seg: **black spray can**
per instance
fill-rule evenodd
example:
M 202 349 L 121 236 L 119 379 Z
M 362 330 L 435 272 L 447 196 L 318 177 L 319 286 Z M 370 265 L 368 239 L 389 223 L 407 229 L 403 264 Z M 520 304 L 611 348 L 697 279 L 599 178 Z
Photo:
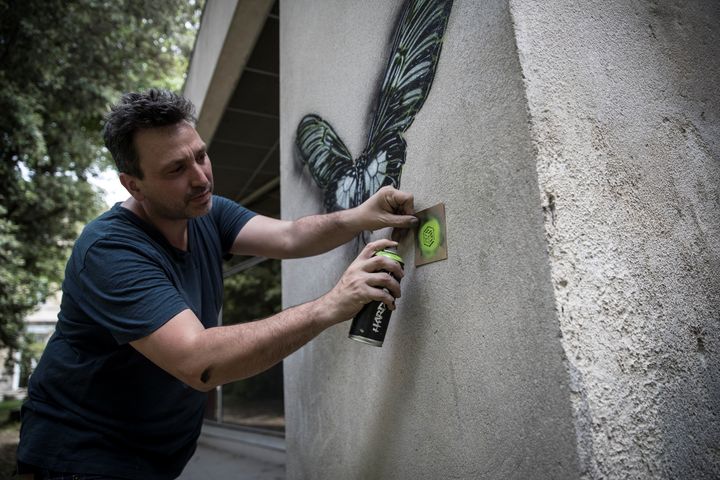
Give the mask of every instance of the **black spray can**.
M 371 301 L 363 307 L 360 311 L 354 318 L 352 322 L 349 334 L 349 338 L 371 345 L 381 347 L 383 343 L 392 311 L 382 301 Z M 385 249 L 376 252 L 374 255 L 384 256 L 400 263 L 401 267 L 405 264 L 402 259 L 394 249 Z

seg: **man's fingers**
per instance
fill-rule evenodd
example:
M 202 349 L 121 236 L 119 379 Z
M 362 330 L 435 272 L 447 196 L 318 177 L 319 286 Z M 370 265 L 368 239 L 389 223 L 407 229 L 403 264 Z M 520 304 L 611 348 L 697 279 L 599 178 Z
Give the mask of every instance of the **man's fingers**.
M 369 285 L 378 288 L 383 289 L 387 289 L 392 297 L 397 298 L 401 297 L 401 290 L 399 282 L 389 274 L 384 272 L 379 272 L 371 274 L 368 278 Z
M 396 309 L 395 302 L 395 297 L 391 294 L 389 290 L 377 287 L 376 288 L 370 287 L 368 295 L 371 301 L 380 301 L 384 303 L 392 310 Z
M 388 191 L 385 196 L 389 213 L 394 215 L 387 220 L 388 226 L 399 228 L 413 228 L 418 224 L 418 220 L 414 215 L 414 198 L 411 193 L 398 190 L 392 187 L 386 187 Z
M 402 266 L 398 262 L 383 256 L 379 255 L 370 259 L 364 264 L 363 268 L 366 272 L 371 273 L 382 271 L 388 272 L 398 279 L 402 279 L 404 276 L 404 272 Z
M 398 190 L 391 187 L 386 198 L 391 208 L 394 213 L 410 215 L 414 213 L 414 198 L 411 193 Z
M 397 247 L 398 243 L 392 240 L 388 239 L 381 239 L 376 241 L 368 243 L 365 247 L 361 252 L 358 258 L 366 259 L 370 258 L 378 251 L 387 248 L 392 248 Z

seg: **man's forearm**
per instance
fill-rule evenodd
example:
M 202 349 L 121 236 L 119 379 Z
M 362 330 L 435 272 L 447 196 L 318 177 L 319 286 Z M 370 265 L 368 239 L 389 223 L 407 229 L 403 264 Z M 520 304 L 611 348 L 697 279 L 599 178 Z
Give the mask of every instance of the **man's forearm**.
M 351 318 L 369 301 L 382 301 L 390 308 L 394 308 L 394 299 L 400 297 L 400 287 L 398 280 L 404 275 L 398 263 L 381 256 L 373 256 L 374 252 L 383 248 L 394 247 L 398 244 L 385 238 L 368 244 L 344 273 L 336 285 L 327 293 L 318 299 L 283 311 L 271 317 L 249 323 L 205 329 L 197 322 L 192 340 L 187 345 L 187 351 L 199 352 L 190 359 L 191 364 L 183 376 L 192 380 L 191 385 L 201 390 L 209 390 L 218 385 L 248 377 L 263 371 L 277 363 L 301 347 L 328 327 Z M 391 273 L 377 273 L 380 269 Z
M 309 216 L 293 222 L 291 229 L 293 232 L 289 257 L 309 256 L 325 252 L 348 241 L 363 230 L 374 230 L 386 227 L 411 228 L 417 225 L 417 220 L 414 216 L 413 198 L 411 194 L 387 186 L 382 188 L 366 201 L 354 208 L 324 215 Z
M 297 220 L 279 220 L 259 215 L 251 219 L 240 231 L 235 240 L 231 249 L 232 254 L 261 256 L 284 259 L 311 256 L 326 252 L 347 242 L 364 230 L 375 230 L 386 227 L 401 228 L 414 228 L 418 223 L 413 214 L 413 198 L 411 194 L 399 191 L 391 187 L 383 187 L 369 199 L 360 205 L 351 209 L 325 214 L 308 216 Z
M 198 340 L 198 352 L 204 359 L 200 360 L 202 367 L 196 370 L 198 377 L 192 386 L 198 389 L 207 391 L 219 385 L 249 377 L 268 369 L 301 347 L 328 327 L 334 323 L 318 300 L 287 309 L 271 317 L 248 323 L 211 328 L 204 331 Z
M 320 254 L 335 248 L 347 242 L 364 230 L 364 226 L 356 208 L 331 213 L 304 217 L 293 222 L 291 234 L 291 245 L 290 249 L 291 257 L 305 257 Z

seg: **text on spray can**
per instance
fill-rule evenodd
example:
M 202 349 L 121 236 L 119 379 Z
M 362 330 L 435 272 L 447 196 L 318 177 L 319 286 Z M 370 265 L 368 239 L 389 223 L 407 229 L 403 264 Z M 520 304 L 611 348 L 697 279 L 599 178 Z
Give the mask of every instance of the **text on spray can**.
M 392 311 L 381 301 L 371 301 L 365 305 L 353 319 L 349 334 L 349 338 L 360 342 L 379 347 L 382 346 L 387 330 Z M 376 252 L 374 255 L 384 256 L 400 263 L 401 268 L 404 264 L 402 257 L 398 255 L 394 249 L 385 249 Z

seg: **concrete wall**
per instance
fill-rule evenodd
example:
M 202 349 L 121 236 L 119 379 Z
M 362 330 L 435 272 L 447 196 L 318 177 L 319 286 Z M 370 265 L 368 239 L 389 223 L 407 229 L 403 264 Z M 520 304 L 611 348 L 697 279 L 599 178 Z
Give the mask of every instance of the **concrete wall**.
M 275 0 L 211 0 L 206 2 L 203 12 L 202 24 L 197 37 L 183 90 L 184 95 L 192 101 L 196 107 L 198 116 L 195 129 L 208 144 L 214 135 L 222 116 L 261 32 Z
M 453 8 L 433 89 L 407 135 L 408 151 L 401 186 L 415 194 L 418 209 L 444 201 L 448 213 L 449 260 L 415 269 L 409 260 L 401 298 L 384 346 L 380 349 L 347 340 L 348 323 L 330 329 L 286 361 L 287 474 L 289 479 L 575 478 L 577 463 L 568 376 L 565 369 L 546 250 L 540 194 L 521 75 L 508 4 L 501 1 L 458 1 Z M 334 126 L 355 156 L 364 147 L 373 105 L 388 53 L 388 44 L 400 2 L 292 0 L 281 4 L 281 154 L 282 217 L 293 218 L 321 212 L 321 193 L 299 166 L 293 145 L 295 130 L 303 114 L 319 113 Z M 283 263 L 283 297 L 286 307 L 315 298 L 330 289 L 357 252 L 354 244 L 318 257 Z M 411 247 L 400 250 L 410 260 Z
M 595 2 L 514 0 L 510 2 L 525 85 L 539 180 L 545 211 L 545 226 L 555 299 L 568 363 L 582 471 L 591 478 L 720 478 L 720 107 L 720 3 L 715 1 L 627 1 Z
M 409 261 L 402 297 L 382 350 L 347 341 L 348 323 L 330 329 L 285 362 L 288 479 L 487 478 L 720 478 L 720 344 L 720 25 L 719 2 L 704 1 L 455 1 L 433 90 L 407 135 L 408 153 L 401 186 L 415 194 L 417 208 L 447 203 L 449 260 L 415 269 Z M 302 116 L 313 111 L 331 122 L 355 156 L 363 148 L 399 2 L 292 0 L 281 4 L 281 154 L 283 218 L 296 218 L 321 211 L 321 194 L 299 165 L 293 145 L 296 125 Z M 309 300 L 329 290 L 358 250 L 353 244 L 318 257 L 283 263 L 283 296 L 286 307 Z M 411 259 L 411 247 L 400 252 Z

